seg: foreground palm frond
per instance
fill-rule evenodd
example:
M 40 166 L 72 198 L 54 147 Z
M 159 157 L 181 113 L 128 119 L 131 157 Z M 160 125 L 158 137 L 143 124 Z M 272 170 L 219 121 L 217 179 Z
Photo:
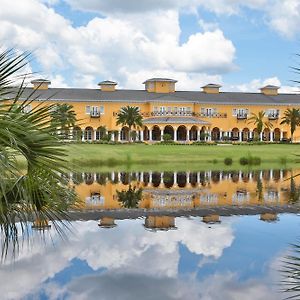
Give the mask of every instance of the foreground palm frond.
M 281 287 L 282 287 L 281 292 L 285 293 L 288 296 L 284 298 L 287 299 L 300 299 L 300 245 L 298 244 L 292 244 L 291 255 L 286 256 L 283 261 L 283 265 L 281 270 L 280 270 L 282 275 L 282 279 L 280 283 Z
M 11 241 L 15 246 L 18 235 L 26 233 L 29 222 L 35 219 L 47 221 L 53 221 L 56 229 L 61 232 L 58 221 L 67 218 L 66 212 L 69 205 L 73 203 L 75 199 L 74 191 L 68 188 L 68 183 L 61 175 L 66 169 L 65 153 L 58 138 L 54 135 L 50 112 L 52 107 L 42 102 L 29 112 L 24 113 L 24 108 L 30 105 L 34 99 L 34 90 L 26 100 L 23 96 L 24 92 L 24 80 L 19 87 L 11 87 L 15 79 L 14 74 L 22 69 L 26 64 L 27 55 L 15 56 L 14 51 L 10 50 L 0 54 L 0 171 L 0 230 L 2 234 L 1 238 L 4 256 Z M 20 169 L 18 162 L 21 159 L 25 161 L 26 169 Z M 21 226 L 16 226 L 17 221 Z

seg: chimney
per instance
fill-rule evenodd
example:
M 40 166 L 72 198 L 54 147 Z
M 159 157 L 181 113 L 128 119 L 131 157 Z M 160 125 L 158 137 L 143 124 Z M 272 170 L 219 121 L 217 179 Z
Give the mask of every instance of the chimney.
M 176 80 L 167 78 L 151 78 L 142 83 L 145 84 L 145 90 L 149 92 L 160 93 L 174 93 L 175 91 L 175 85 L 177 82 Z
M 211 94 L 216 94 L 220 93 L 220 91 L 221 85 L 215 84 L 208 84 L 202 87 L 204 93 Z
M 279 87 L 277 86 L 272 85 L 268 85 L 264 87 L 263 87 L 260 89 L 262 94 L 267 95 L 274 96 L 278 95 L 278 93 Z
M 33 84 L 33 89 L 46 90 L 48 89 L 50 84 L 51 84 L 51 81 L 44 79 L 36 79 L 31 81 L 31 84 Z
M 100 87 L 101 91 L 110 92 L 115 91 L 115 90 L 117 83 L 117 82 L 106 80 L 104 81 L 98 83 L 98 84 Z

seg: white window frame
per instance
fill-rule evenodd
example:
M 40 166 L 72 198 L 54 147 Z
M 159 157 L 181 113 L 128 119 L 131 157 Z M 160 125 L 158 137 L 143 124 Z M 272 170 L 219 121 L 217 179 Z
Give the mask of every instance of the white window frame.
M 88 104 L 85 108 L 85 113 L 89 115 L 90 115 L 91 111 L 91 106 L 89 105 Z

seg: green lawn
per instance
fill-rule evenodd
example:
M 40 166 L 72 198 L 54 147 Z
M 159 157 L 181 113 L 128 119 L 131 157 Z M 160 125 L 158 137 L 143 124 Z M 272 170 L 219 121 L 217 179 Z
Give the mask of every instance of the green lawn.
M 298 167 L 297 162 L 300 158 L 300 145 L 281 144 L 267 145 L 238 145 L 208 146 L 202 145 L 198 146 L 194 145 L 151 145 L 137 144 L 127 145 L 79 144 L 73 144 L 65 146 L 68 151 L 68 159 L 76 169 L 88 170 L 89 169 L 109 169 L 113 168 L 118 169 L 130 168 L 141 169 L 193 169 L 206 168 L 217 169 L 224 168 L 224 158 L 229 157 L 233 159 L 234 165 L 225 168 L 240 168 L 239 161 L 241 157 L 255 156 L 260 157 L 262 162 L 261 167 Z

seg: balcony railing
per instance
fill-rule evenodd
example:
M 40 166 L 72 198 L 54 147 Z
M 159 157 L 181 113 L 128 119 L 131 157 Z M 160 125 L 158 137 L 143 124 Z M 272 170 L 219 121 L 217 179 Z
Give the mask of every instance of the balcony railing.
M 279 118 L 279 114 L 269 114 L 268 117 L 269 120 L 277 120 Z
M 247 119 L 248 115 L 247 117 L 247 114 L 237 114 L 237 119 L 239 120 L 243 120 Z
M 91 118 L 100 118 L 100 112 L 91 112 L 90 115 Z
M 185 112 L 143 112 L 140 114 L 144 117 L 153 117 L 158 116 L 156 117 L 163 116 L 192 116 L 204 118 L 227 118 L 227 113 L 213 113 L 209 114 L 203 113 Z M 113 115 L 114 117 L 118 115 L 118 112 L 113 112 Z
M 198 115 L 196 116 L 207 118 L 227 118 L 227 113 L 200 113 L 195 115 Z

